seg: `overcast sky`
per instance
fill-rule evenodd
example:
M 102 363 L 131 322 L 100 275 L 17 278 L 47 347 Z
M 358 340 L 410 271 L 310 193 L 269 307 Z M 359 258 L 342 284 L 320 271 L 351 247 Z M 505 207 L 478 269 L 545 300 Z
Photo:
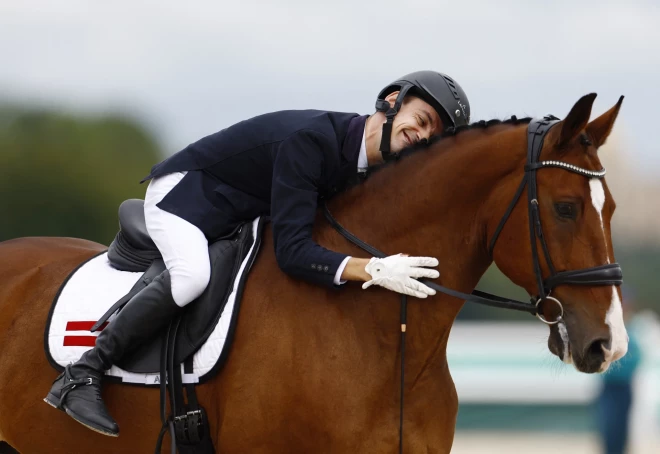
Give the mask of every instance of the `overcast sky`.
M 0 99 L 33 102 L 85 112 L 121 111 L 138 117 L 148 124 L 168 154 L 242 119 L 268 111 L 292 108 L 314 108 L 371 113 L 377 92 L 393 79 L 419 69 L 434 69 L 451 75 L 464 87 L 472 104 L 472 120 L 548 114 L 564 117 L 578 98 L 588 92 L 598 92 L 593 116 L 613 106 L 621 94 L 626 96 L 615 130 L 626 145 L 624 152 L 634 167 L 650 178 L 660 170 L 658 143 L 660 92 L 660 2 L 654 0 L 488 1 L 388 0 L 280 1 L 117 1 L 109 2 L 0 0 Z

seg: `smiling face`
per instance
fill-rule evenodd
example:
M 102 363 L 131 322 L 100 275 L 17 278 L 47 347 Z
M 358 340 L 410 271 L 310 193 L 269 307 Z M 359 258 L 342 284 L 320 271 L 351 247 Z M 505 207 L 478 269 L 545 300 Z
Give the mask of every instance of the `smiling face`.
M 604 179 L 582 175 L 559 168 L 545 168 L 537 171 L 538 203 L 542 233 L 548 248 L 548 254 L 557 272 L 581 270 L 615 263 L 610 224 L 616 206 Z M 596 285 L 592 282 L 586 285 L 557 284 L 551 291 L 551 296 L 561 302 L 565 312 L 558 323 L 551 326 L 548 341 L 549 350 L 563 361 L 574 365 L 579 371 L 590 373 L 606 371 L 613 362 L 624 356 L 627 350 L 628 338 L 622 315 L 620 288 L 614 285 Z M 588 122 L 595 95 L 587 95 L 577 102 L 565 120 L 554 126 L 547 134 L 541 154 L 540 161 L 560 161 L 588 171 L 598 171 L 602 168 L 597 152 L 608 136 L 618 113 L 621 102 L 593 122 Z M 523 201 L 517 204 L 502 232 L 499 243 L 494 250 L 495 261 L 498 267 L 517 284 L 523 287 L 533 296 L 538 293 L 532 262 L 527 204 Z M 545 320 L 558 320 L 559 310 L 556 304 L 544 302 L 539 308 Z M 519 175 L 512 175 L 504 199 L 508 198 L 519 182 Z M 540 261 L 544 281 L 551 275 L 542 251 Z M 535 239 L 539 252 L 542 247 L 540 240 Z M 491 220 L 492 225 L 496 225 L 500 216 Z
M 433 107 L 421 99 L 414 96 L 406 96 L 406 97 L 398 113 L 394 118 L 393 123 L 391 139 L 391 151 L 397 153 L 405 148 L 415 144 L 423 140 L 427 140 L 433 135 L 440 133 L 444 127 L 438 114 Z M 390 94 L 385 99 L 393 106 L 399 93 L 398 91 Z

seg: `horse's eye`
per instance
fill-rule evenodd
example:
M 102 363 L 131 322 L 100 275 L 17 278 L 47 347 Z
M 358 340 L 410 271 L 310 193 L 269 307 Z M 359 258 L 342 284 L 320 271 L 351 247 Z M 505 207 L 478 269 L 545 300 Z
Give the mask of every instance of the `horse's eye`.
M 557 213 L 560 217 L 571 219 L 576 219 L 576 208 L 574 204 L 570 203 L 555 203 L 555 209 Z

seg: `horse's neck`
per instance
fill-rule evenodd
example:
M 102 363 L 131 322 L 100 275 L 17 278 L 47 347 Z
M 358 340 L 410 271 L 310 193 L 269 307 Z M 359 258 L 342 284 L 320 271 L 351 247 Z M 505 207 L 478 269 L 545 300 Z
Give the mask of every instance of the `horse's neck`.
M 436 147 L 405 158 L 391 168 L 378 171 L 360 187 L 355 188 L 329 206 L 341 224 L 359 237 L 387 254 L 406 253 L 410 255 L 433 256 L 439 260 L 440 285 L 468 293 L 472 291 L 491 262 L 487 250 L 487 218 L 492 215 L 492 207 L 488 207 L 488 201 L 501 179 L 519 165 L 520 157 L 513 157 L 511 149 L 497 149 L 507 142 L 509 148 L 524 146 L 515 134 L 515 126 L 493 126 L 493 131 L 469 131 L 461 134 L 473 136 L 446 139 L 446 143 L 439 142 Z M 451 326 L 462 305 L 462 301 L 439 293 L 427 300 L 410 299 L 408 314 L 408 333 L 407 360 L 412 370 L 424 368 L 433 357 L 444 360 L 447 340 Z M 374 311 L 391 310 L 391 306 L 385 310 L 381 301 L 372 301 Z M 500 136 L 507 133 L 512 134 L 508 140 Z M 456 148 L 443 150 L 446 146 Z

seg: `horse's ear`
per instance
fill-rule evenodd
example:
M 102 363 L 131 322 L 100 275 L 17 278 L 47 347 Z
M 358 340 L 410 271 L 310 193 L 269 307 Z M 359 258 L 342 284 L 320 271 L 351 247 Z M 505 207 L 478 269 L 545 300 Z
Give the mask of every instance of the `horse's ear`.
M 621 96 L 615 106 L 588 124 L 586 128 L 586 131 L 596 149 L 597 148 L 604 144 L 612 129 L 619 112 L 624 96 Z
M 591 93 L 584 96 L 579 100 L 575 104 L 567 116 L 562 122 L 562 127 L 560 137 L 556 145 L 560 148 L 569 143 L 572 139 L 576 138 L 581 131 L 585 128 L 589 120 L 593 103 L 596 97 L 596 93 Z

